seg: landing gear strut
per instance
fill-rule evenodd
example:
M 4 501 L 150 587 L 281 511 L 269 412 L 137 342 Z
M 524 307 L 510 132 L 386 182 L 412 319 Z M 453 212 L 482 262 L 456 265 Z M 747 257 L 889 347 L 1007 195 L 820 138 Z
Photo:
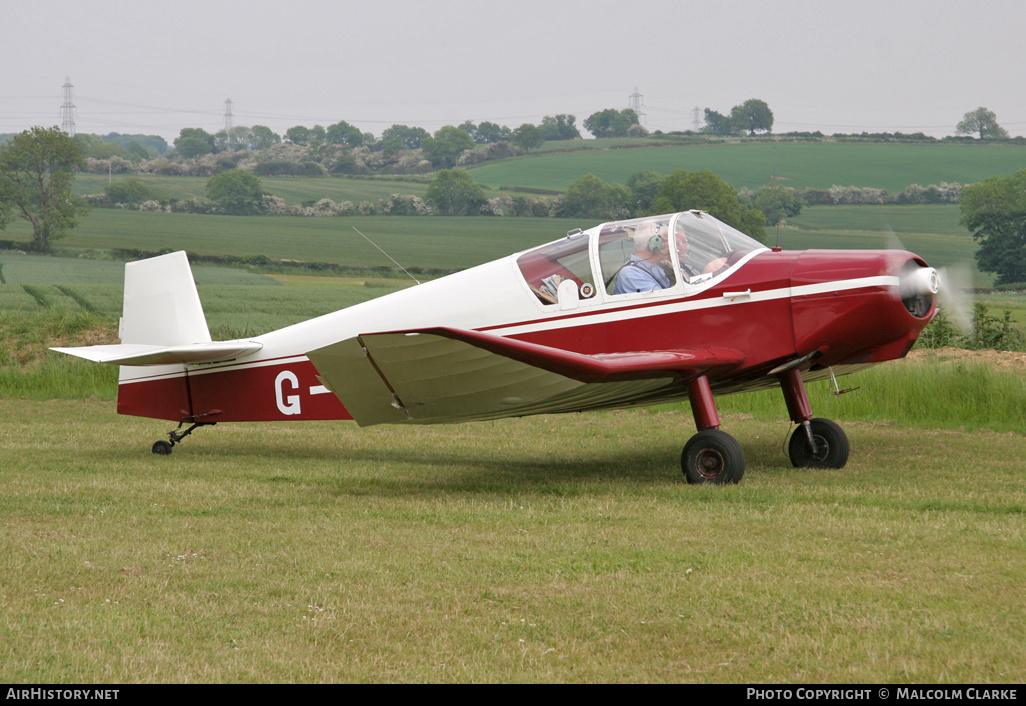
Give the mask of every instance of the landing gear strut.
M 686 443 L 681 456 L 682 471 L 689 484 L 715 484 L 738 483 L 743 476 L 746 463 L 743 449 L 733 437 L 719 429 L 720 423 L 708 378 L 702 375 L 688 383 L 689 399 L 698 432 Z M 849 454 L 849 442 L 842 428 L 831 420 L 813 417 L 799 366 L 812 358 L 808 356 L 771 371 L 779 379 L 791 420 L 799 425 L 789 441 L 788 452 L 793 466 L 803 468 L 841 468 L 846 464 Z
M 153 454 L 162 455 L 170 455 L 175 444 L 180 443 L 184 438 L 192 433 L 197 428 L 203 426 L 213 426 L 217 422 L 198 422 L 194 423 L 184 431 L 180 431 L 185 423 L 184 419 L 178 426 L 176 430 L 168 432 L 169 441 L 159 440 L 154 443 L 151 449 Z

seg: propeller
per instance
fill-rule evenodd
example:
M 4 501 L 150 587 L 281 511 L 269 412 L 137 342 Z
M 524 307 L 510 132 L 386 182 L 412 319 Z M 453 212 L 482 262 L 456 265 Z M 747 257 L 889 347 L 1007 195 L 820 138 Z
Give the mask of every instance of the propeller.
M 925 314 L 921 307 L 925 305 L 928 309 L 930 300 L 935 296 L 938 308 L 952 325 L 967 337 L 973 334 L 973 305 L 971 268 L 964 263 L 938 268 L 920 266 L 904 254 L 907 250 L 892 230 L 888 230 L 887 247 L 893 254 L 891 261 L 891 271 L 898 273 L 901 280 L 899 288 L 900 295 L 907 309 L 915 314 L 918 308 Z
M 940 288 L 938 294 L 938 307 L 948 320 L 965 335 L 970 338 L 973 334 L 973 310 L 972 277 L 970 268 L 964 264 L 939 268 Z

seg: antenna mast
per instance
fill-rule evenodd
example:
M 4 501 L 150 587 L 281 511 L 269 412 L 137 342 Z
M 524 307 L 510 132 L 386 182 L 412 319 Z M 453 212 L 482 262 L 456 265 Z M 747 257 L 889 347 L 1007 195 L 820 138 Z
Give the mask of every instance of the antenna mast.
M 73 96 L 72 92 L 73 86 L 70 81 L 70 77 L 66 77 L 66 81 L 63 85 L 63 102 L 60 109 L 61 113 L 62 130 L 70 136 L 75 136 L 75 117 L 76 107 L 73 102 Z

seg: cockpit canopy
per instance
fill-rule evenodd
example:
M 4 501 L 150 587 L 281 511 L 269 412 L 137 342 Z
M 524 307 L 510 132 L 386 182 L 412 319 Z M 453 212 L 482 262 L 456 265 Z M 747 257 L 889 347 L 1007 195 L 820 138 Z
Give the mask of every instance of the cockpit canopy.
M 575 298 L 587 299 L 598 295 L 607 300 L 654 291 L 663 291 L 688 294 L 705 288 L 708 283 L 727 274 L 748 255 L 766 249 L 762 244 L 701 210 L 611 222 L 542 246 L 518 256 L 517 264 L 530 289 L 543 304 L 557 304 L 574 289 Z

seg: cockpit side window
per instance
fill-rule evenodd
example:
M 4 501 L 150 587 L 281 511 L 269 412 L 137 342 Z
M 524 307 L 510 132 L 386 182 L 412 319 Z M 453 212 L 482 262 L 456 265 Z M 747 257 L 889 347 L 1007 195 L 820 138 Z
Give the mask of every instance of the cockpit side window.
M 692 284 L 698 284 L 715 276 L 724 271 L 752 250 L 761 249 L 762 244 L 699 210 L 677 214 L 673 225 L 675 249 L 685 280 Z
M 670 217 L 660 217 L 623 221 L 606 226 L 600 233 L 598 245 L 604 289 L 609 294 L 617 295 L 668 289 L 674 286 L 678 280 L 671 254 L 672 247 L 667 235 Z
M 574 281 L 583 299 L 593 295 L 592 272 L 589 254 L 589 237 L 585 234 L 580 234 L 540 247 L 525 253 L 517 259 L 518 266 L 530 289 L 541 303 L 548 305 L 557 303 L 560 284 L 568 280 Z

